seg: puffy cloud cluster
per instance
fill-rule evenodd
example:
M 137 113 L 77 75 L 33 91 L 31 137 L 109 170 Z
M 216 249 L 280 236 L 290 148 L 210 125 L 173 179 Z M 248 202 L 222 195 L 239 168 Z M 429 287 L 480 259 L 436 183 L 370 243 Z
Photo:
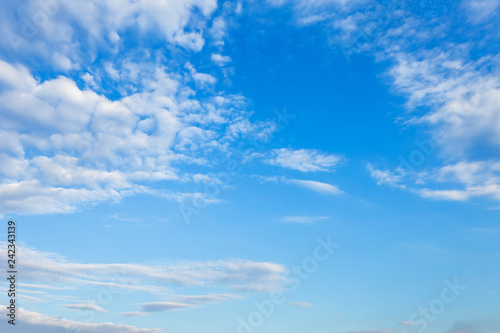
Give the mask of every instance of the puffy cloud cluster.
M 0 84 L 2 88 L 0 95 L 0 154 L 2 161 L 0 168 L 0 209 L 4 212 L 42 213 L 71 212 L 80 205 L 107 200 L 118 200 L 124 196 L 136 193 L 156 194 L 143 184 L 147 182 L 184 180 L 176 165 L 185 164 L 210 165 L 208 157 L 211 153 L 224 154 L 235 140 L 250 136 L 264 137 L 274 131 L 274 125 L 266 122 L 253 123 L 247 118 L 251 115 L 245 111 L 245 100 L 240 96 L 217 94 L 210 94 L 200 98 L 196 94 L 179 75 L 168 71 L 165 67 L 144 65 L 141 78 L 137 86 L 138 91 L 117 100 L 113 100 L 88 88 L 80 88 L 74 80 L 62 76 L 40 83 L 24 66 L 11 64 L 0 60 Z M 185 195 L 172 193 L 163 193 L 165 197 L 181 200 Z M 197 80 L 198 72 L 186 80 Z

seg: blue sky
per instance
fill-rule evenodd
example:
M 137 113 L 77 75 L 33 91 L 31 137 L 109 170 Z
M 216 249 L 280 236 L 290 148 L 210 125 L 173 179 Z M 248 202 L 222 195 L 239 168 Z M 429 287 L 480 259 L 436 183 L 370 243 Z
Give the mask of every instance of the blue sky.
M 2 319 L 0 329 L 7 332 L 261 333 L 490 333 L 500 330 L 499 282 L 500 139 L 499 0 L 422 1 L 316 0 L 221 1 L 211 0 L 105 0 L 101 1 L 33 0 L 22 3 L 3 1 L 0 16 L 0 216 L 17 221 L 19 264 L 18 323 L 14 329 Z M 6 250 L 5 232 L 0 244 Z M 9 301 L 3 292 L 2 305 Z

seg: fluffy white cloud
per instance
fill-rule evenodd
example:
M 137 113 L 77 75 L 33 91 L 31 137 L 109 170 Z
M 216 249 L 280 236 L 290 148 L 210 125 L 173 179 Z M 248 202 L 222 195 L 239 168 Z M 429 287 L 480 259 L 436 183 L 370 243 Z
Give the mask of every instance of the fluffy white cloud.
M 272 150 L 270 158 L 266 159 L 266 163 L 304 172 L 330 171 L 342 161 L 342 157 L 331 154 L 324 154 L 316 150 L 303 149 L 295 150 L 284 148 Z
M 185 178 L 175 166 L 187 163 L 209 165 L 206 157 L 212 152 L 224 153 L 236 139 L 272 133 L 275 126 L 267 122 L 252 123 L 248 119 L 250 114 L 242 111 L 246 102 L 239 96 L 213 95 L 200 100 L 193 96 L 193 91 L 183 83 L 178 74 L 168 72 L 167 68 L 124 61 L 119 68 L 125 81 L 133 83 L 140 91 L 114 101 L 89 89 L 82 89 L 72 80 L 65 76 L 39 83 L 24 66 L 15 66 L 0 60 L 0 103 L 2 107 L 0 115 L 0 154 L 3 162 L 0 166 L 0 207 L 4 212 L 38 213 L 71 212 L 83 205 L 108 200 L 119 200 L 123 197 L 137 193 L 159 194 L 147 188 L 146 182 L 181 180 Z M 164 191 L 161 195 L 167 198 L 181 201 L 195 193 L 187 194 Z M 198 73 L 191 67 L 192 80 L 199 81 Z M 139 79 L 134 74 L 141 71 L 143 76 Z M 202 77 L 203 84 L 213 80 Z
M 231 58 L 228 56 L 221 55 L 221 54 L 220 54 L 215 53 L 211 54 L 211 60 L 215 63 L 220 66 L 224 66 L 226 64 L 231 61 Z
M 116 1 L 112 0 L 96 1 L 31 0 L 21 4 L 5 2 L 0 6 L 0 16 L 3 23 L 3 28 L 9 38 L 3 39 L 0 45 L 6 52 L 16 51 L 18 55 L 25 53 L 39 57 L 48 57 L 52 55 L 51 50 L 59 50 L 59 54 L 54 59 L 55 68 L 66 70 L 74 68 L 72 64 L 94 59 L 98 48 L 111 49 L 121 42 L 121 35 L 124 30 L 132 29 L 144 36 L 160 38 L 172 44 L 199 51 L 205 43 L 202 30 L 217 7 L 217 0 L 176 0 L 161 2 L 151 0 L 127 1 Z

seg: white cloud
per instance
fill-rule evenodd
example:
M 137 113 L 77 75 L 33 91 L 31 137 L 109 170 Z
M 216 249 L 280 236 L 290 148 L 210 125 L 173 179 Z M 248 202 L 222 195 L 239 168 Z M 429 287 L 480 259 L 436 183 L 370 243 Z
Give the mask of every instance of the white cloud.
M 399 168 L 395 170 L 395 173 L 388 170 L 370 170 L 372 177 L 376 179 L 379 185 L 383 184 L 393 186 L 404 189 L 408 189 L 424 198 L 439 200 L 464 201 L 481 197 L 491 199 L 496 201 L 500 201 L 500 162 L 496 161 L 462 161 L 432 169 L 427 169 L 421 172 L 404 172 Z
M 329 219 L 329 217 L 327 216 L 289 216 L 281 218 L 281 221 L 292 223 L 307 224 L 313 223 L 317 221 L 322 220 Z
M 213 287 L 217 286 L 229 289 L 267 292 L 283 289 L 287 281 L 285 277 L 286 268 L 282 265 L 270 262 L 256 262 L 240 259 L 232 259 L 213 261 L 187 261 L 156 263 L 148 265 L 144 264 L 119 264 L 79 263 L 73 262 L 55 253 L 40 252 L 30 248 L 19 245 L 20 251 L 23 255 L 20 266 L 24 273 L 24 285 L 37 289 L 57 288 L 63 284 L 70 294 L 71 288 L 92 287 L 107 287 L 111 289 L 130 292 L 135 291 L 146 293 L 158 293 L 165 292 L 167 286 L 201 287 Z M 211 294 L 199 296 L 178 296 L 174 302 L 186 301 L 191 298 L 191 303 L 204 301 L 229 299 L 233 296 L 226 294 Z M 8 243 L 0 242 L 0 249 L 6 249 Z M 35 280 L 35 285 L 25 284 Z M 40 284 L 47 283 L 47 288 Z
M 139 317 L 148 315 L 148 313 L 142 312 L 135 311 L 131 312 L 127 312 L 119 313 L 117 314 L 123 316 L 128 317 Z
M 215 303 L 227 300 L 239 298 L 238 296 L 230 294 L 208 294 L 206 295 L 178 295 L 173 299 L 177 302 L 191 304 L 198 304 Z
M 25 68 L 0 61 L 0 83 L 3 87 L 0 97 L 0 101 L 4 106 L 0 115 L 0 154 L 3 162 L 0 166 L 0 208 L 7 212 L 30 213 L 63 213 L 72 212 L 84 205 L 122 198 L 136 193 L 159 194 L 141 184 L 165 180 L 181 180 L 180 171 L 173 165 L 188 164 L 208 164 L 206 157 L 212 152 L 225 152 L 236 139 L 262 135 L 274 131 L 275 125 L 269 122 L 252 123 L 247 119 L 251 114 L 244 111 L 245 101 L 241 96 L 225 95 L 210 96 L 200 101 L 193 97 L 191 89 L 183 85 L 178 74 L 168 73 L 166 68 L 124 61 L 116 66 L 121 73 L 119 79 L 134 83 L 140 91 L 113 101 L 89 89 L 80 89 L 72 79 L 61 77 L 39 83 Z M 194 193 L 177 193 L 173 190 L 163 194 L 166 199 L 179 200 Z M 214 82 L 211 76 L 201 76 L 191 67 L 191 72 L 203 85 Z M 239 128 L 241 137 L 234 134 L 235 127 Z
M 326 183 L 308 180 L 290 179 L 286 182 L 317 192 L 318 192 L 322 194 L 338 196 L 342 195 L 344 192 L 340 190 L 337 186 Z
M 214 53 L 212 53 L 211 56 L 211 60 L 215 63 L 220 66 L 223 66 L 232 60 L 231 59 L 229 56 L 225 56 L 220 54 Z
M 345 193 L 336 186 L 326 183 L 316 181 L 295 179 L 290 179 L 286 177 L 253 175 L 252 178 L 258 179 L 259 181 L 264 182 L 291 184 L 299 186 L 322 194 L 339 196 Z
M 150 303 L 145 303 L 141 304 L 141 307 L 143 311 L 148 312 L 155 312 L 166 311 L 177 310 L 196 307 L 194 305 L 174 302 L 148 302 Z
M 381 185 L 384 184 L 396 187 L 402 188 L 406 188 L 406 185 L 402 184 L 403 180 L 402 170 L 398 169 L 394 172 L 386 169 L 386 170 L 375 169 L 371 164 L 367 164 L 367 168 L 369 172 L 371 177 L 377 181 L 377 185 Z
M 114 44 L 123 42 L 118 33 L 127 29 L 132 29 L 144 36 L 160 38 L 174 45 L 178 45 L 196 51 L 200 51 L 204 44 L 203 25 L 206 25 L 217 6 L 217 0 L 175 0 L 164 2 L 145 0 L 135 1 L 131 0 L 119 1 L 109 0 L 99 1 L 95 0 L 54 1 L 55 6 L 37 0 L 33 0 L 20 4 L 4 2 L 0 6 L 0 19 L 4 22 L 4 29 L 8 29 L 11 42 L 3 40 L 0 46 L 7 52 L 12 52 L 14 45 L 17 50 L 17 55 L 24 53 L 31 55 L 35 54 L 39 57 L 49 57 L 53 53 L 49 50 L 58 50 L 65 59 L 64 63 L 55 60 L 56 68 L 61 67 L 64 71 L 70 68 L 69 64 L 83 62 L 96 56 L 98 46 L 102 51 L 117 46 L 108 44 L 110 40 Z M 32 16 L 36 13 L 46 15 L 46 22 L 38 27 L 33 24 Z M 24 14 L 22 25 L 14 21 L 15 16 L 6 14 L 16 10 Z
M 276 149 L 271 152 L 271 156 L 266 161 L 266 163 L 304 172 L 328 171 L 332 171 L 334 167 L 338 165 L 343 160 L 341 156 L 330 154 L 324 154 L 318 151 L 305 149 L 295 150 L 284 148 Z
M 25 301 L 30 302 L 43 302 L 44 300 L 40 298 L 24 295 L 18 295 L 18 297 Z
M 63 306 L 71 310 L 87 310 L 99 312 L 109 312 L 97 305 L 90 302 L 86 302 L 88 303 L 74 304 L 66 304 Z
M 462 6 L 466 15 L 468 16 L 469 21 L 476 24 L 483 23 L 487 21 L 496 15 L 500 4 L 500 0 L 462 0 Z
M 41 333 L 53 333 L 71 331 L 85 333 L 152 333 L 160 331 L 160 329 L 143 329 L 123 324 L 105 323 L 87 323 L 53 317 L 39 313 L 26 310 L 20 307 L 17 311 L 18 315 L 16 319 L 16 332 L 21 333 L 30 333 L 34 332 Z M 0 321 L 0 329 L 6 329 L 7 325 L 9 325 L 6 320 Z M 3 307 L 0 311 L 2 317 L 6 318 L 6 311 Z

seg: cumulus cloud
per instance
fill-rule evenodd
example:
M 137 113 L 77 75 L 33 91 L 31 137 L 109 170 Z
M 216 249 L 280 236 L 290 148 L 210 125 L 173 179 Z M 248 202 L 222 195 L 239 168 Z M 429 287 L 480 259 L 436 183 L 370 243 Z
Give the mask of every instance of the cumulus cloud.
M 126 29 L 132 29 L 143 36 L 148 35 L 194 51 L 200 51 L 205 43 L 202 26 L 208 22 L 217 7 L 217 0 L 177 0 L 165 2 L 159 2 L 147 0 L 134 1 L 130 0 L 117 2 L 112 0 L 98 1 L 55 1 L 52 2 L 33 0 L 20 4 L 2 2 L 0 16 L 10 38 L 2 39 L 0 46 L 9 54 L 14 50 L 19 57 L 22 53 L 35 54 L 39 57 L 48 57 L 52 54 L 49 50 L 57 50 L 61 52 L 54 61 L 54 65 L 65 70 L 71 69 L 71 62 L 82 62 L 86 61 L 85 53 L 95 56 L 97 46 L 105 50 L 121 42 L 120 34 Z M 38 24 L 34 17 L 45 16 L 43 24 Z M 6 13 L 17 13 L 12 16 Z
M 225 56 L 220 54 L 214 53 L 212 53 L 211 56 L 211 60 L 215 63 L 220 66 L 223 66 L 232 60 L 231 59 L 229 56 Z
M 0 97 L 2 108 L 0 115 L 0 154 L 3 162 L 0 168 L 0 208 L 6 212 L 29 213 L 63 213 L 72 212 L 83 205 L 112 200 L 117 201 L 125 196 L 141 193 L 162 196 L 169 199 L 181 201 L 197 193 L 179 193 L 173 190 L 159 193 L 148 188 L 145 183 L 163 181 L 182 181 L 178 166 L 183 164 L 208 165 L 206 156 L 212 152 L 224 153 L 233 142 L 244 137 L 260 136 L 273 131 L 274 125 L 268 122 L 253 123 L 248 120 L 249 114 L 242 110 L 246 102 L 239 96 L 219 95 L 209 97 L 202 103 L 192 96 L 191 89 L 181 83 L 178 74 L 169 73 L 164 67 L 123 63 L 130 68 L 138 65 L 143 71 L 139 86 L 142 92 L 137 92 L 114 101 L 89 89 L 80 89 L 72 79 L 61 77 L 43 82 L 38 82 L 25 67 L 0 61 L 0 83 L 3 87 Z M 192 72 L 195 81 L 211 82 L 211 78 L 195 76 L 202 73 Z M 121 71 L 127 76 L 132 72 Z M 235 133 L 235 127 L 240 128 L 239 132 Z

